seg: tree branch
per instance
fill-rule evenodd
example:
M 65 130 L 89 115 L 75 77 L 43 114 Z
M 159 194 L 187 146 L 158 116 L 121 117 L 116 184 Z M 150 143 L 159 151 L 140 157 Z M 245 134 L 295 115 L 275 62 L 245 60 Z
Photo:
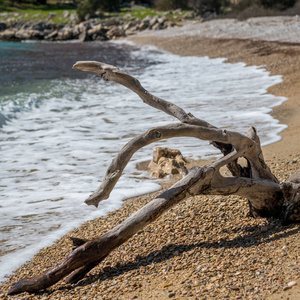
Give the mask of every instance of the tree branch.
M 244 147 L 245 144 L 249 143 L 249 147 L 254 143 L 245 136 L 239 133 L 226 131 L 219 129 L 178 123 L 165 126 L 157 127 L 151 129 L 133 139 L 124 146 L 108 168 L 103 181 L 98 189 L 87 199 L 84 201 L 89 205 L 94 205 L 97 207 L 100 201 L 108 198 L 111 192 L 121 175 L 125 167 L 134 153 L 138 150 L 147 145 L 158 141 L 162 139 L 167 139 L 175 137 L 194 137 L 203 140 L 213 140 L 222 143 L 232 144 L 237 149 Z
M 155 96 L 150 93 L 145 89 L 143 87 L 137 79 L 119 70 L 117 67 L 100 62 L 94 61 L 79 61 L 74 64 L 73 69 L 79 69 L 83 71 L 88 71 L 97 73 L 102 78 L 106 81 L 112 81 L 122 85 L 126 87 L 134 92 L 147 104 L 172 116 L 176 118 L 183 123 L 208 127 L 214 128 L 215 127 L 205 121 L 195 118 L 191 113 L 187 114 L 183 109 L 172 103 Z
M 141 148 L 153 142 L 174 137 L 191 137 L 211 141 L 213 145 L 220 149 L 224 156 L 208 166 L 192 168 L 180 181 L 115 227 L 96 239 L 89 240 L 72 238 L 75 249 L 62 263 L 40 275 L 21 280 L 7 293 L 12 294 L 20 293 L 24 291 L 32 292 L 47 288 L 65 277 L 67 282 L 76 282 L 97 265 L 112 251 L 177 203 L 188 197 L 198 195 L 238 195 L 248 198 L 251 212 L 254 216 L 283 218 L 286 222 L 295 210 L 296 218 L 300 219 L 298 208 L 300 201 L 300 169 L 292 175 L 288 182 L 284 184 L 280 184 L 264 161 L 259 138 L 255 129 L 250 127 L 246 136 L 237 132 L 219 129 L 185 111 L 176 105 L 154 96 L 144 89 L 138 80 L 133 77 L 122 72 L 117 67 L 98 62 L 77 62 L 73 68 L 98 73 L 105 81 L 113 81 L 127 87 L 138 95 L 147 104 L 165 112 L 181 121 L 181 123 L 153 128 L 138 136 L 125 145 L 109 166 L 102 184 L 85 202 L 97 206 L 100 201 L 109 197 L 111 192 L 133 154 Z M 234 177 L 225 177 L 221 175 L 220 169 L 226 165 Z M 242 167 L 238 162 L 239 158 L 246 158 L 246 166 Z

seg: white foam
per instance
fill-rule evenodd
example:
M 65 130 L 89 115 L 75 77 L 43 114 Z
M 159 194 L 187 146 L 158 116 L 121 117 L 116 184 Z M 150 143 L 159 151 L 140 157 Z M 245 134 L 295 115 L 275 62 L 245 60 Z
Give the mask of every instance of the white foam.
M 15 103 L 9 102 L 0 113 L 13 118 L 1 130 L 1 165 L 0 184 L 1 206 L 0 212 L 1 250 L 16 251 L 0 258 L 0 280 L 31 257 L 39 248 L 51 244 L 56 239 L 87 220 L 100 216 L 121 206 L 124 199 L 140 194 L 149 192 L 159 188 L 158 181 L 147 179 L 148 173 L 144 171 L 136 171 L 135 166 L 137 162 L 151 159 L 153 147 L 163 145 L 181 150 L 184 156 L 191 158 L 205 158 L 218 153 L 208 142 L 190 138 L 172 139 L 146 147 L 134 155 L 108 200 L 102 202 L 98 209 L 85 205 L 83 201 L 100 183 L 111 160 L 122 147 L 133 137 L 152 127 L 178 121 L 171 117 L 144 104 L 135 94 L 116 84 L 102 82 L 98 78 L 90 80 L 76 80 L 52 81 L 43 94 L 27 93 L 15 95 Z M 144 56 L 153 61 L 159 61 L 136 75 L 146 89 L 158 96 L 174 103 L 198 117 L 218 126 L 246 133 L 249 126 L 256 126 L 263 145 L 280 140 L 278 133 L 286 127 L 269 115 L 272 107 L 283 102 L 285 98 L 271 95 L 266 93 L 268 87 L 282 81 L 281 76 L 270 76 L 268 72 L 258 67 L 247 67 L 242 63 L 233 64 L 223 63 L 224 59 L 213 59 L 194 57 L 181 57 L 167 53 L 147 52 L 143 51 L 133 52 L 133 56 Z M 20 103 L 21 108 L 16 112 L 16 102 Z

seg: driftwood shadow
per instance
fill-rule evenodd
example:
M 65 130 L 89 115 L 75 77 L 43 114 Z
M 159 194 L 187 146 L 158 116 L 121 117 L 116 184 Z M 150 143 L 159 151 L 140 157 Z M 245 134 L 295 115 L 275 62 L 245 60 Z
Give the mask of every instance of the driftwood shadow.
M 68 290 L 73 289 L 79 286 L 85 286 L 97 281 L 109 280 L 113 280 L 114 278 L 133 270 L 137 270 L 141 267 L 145 267 L 151 264 L 155 264 L 172 259 L 173 257 L 182 255 L 184 253 L 199 248 L 200 252 L 204 248 L 208 249 L 211 248 L 217 249 L 246 248 L 279 240 L 283 238 L 295 235 L 300 232 L 300 224 L 292 224 L 288 226 L 277 228 L 276 227 L 270 228 L 267 232 L 258 234 L 261 225 L 247 226 L 244 227 L 245 231 L 250 232 L 230 240 L 221 239 L 219 242 L 205 242 L 186 244 L 169 244 L 158 250 L 151 251 L 148 255 L 143 256 L 139 256 L 133 261 L 122 264 L 116 267 L 105 267 L 105 270 L 101 270 L 99 273 L 91 275 L 87 275 L 84 279 L 72 286 L 60 287 L 59 290 Z M 285 232 L 287 228 L 293 228 L 289 232 Z M 44 292 L 51 294 L 50 292 Z

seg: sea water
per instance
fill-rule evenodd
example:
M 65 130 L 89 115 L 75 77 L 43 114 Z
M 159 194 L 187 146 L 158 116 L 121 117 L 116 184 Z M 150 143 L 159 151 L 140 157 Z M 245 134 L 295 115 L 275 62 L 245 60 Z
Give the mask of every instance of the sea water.
M 150 145 L 137 152 L 129 163 L 109 199 L 101 202 L 98 208 L 84 204 L 84 200 L 98 187 L 111 161 L 122 147 L 134 137 L 150 128 L 179 121 L 144 104 L 137 95 L 123 87 L 111 82 L 103 82 L 97 75 L 71 69 L 76 60 L 96 60 L 115 65 L 139 79 L 143 86 L 153 94 L 176 104 L 197 117 L 205 120 L 216 126 L 245 133 L 250 126 L 256 126 L 263 145 L 281 140 L 278 133 L 286 127 L 270 116 L 271 107 L 281 104 L 285 99 L 267 93 L 267 88 L 282 81 L 281 76 L 271 76 L 263 67 L 247 66 L 243 63 L 226 64 L 223 59 L 210 59 L 206 57 L 183 57 L 149 48 L 141 48 L 131 45 L 112 43 L 59 43 L 53 44 L 0 42 L 0 256 L 0 281 L 22 264 L 32 257 L 37 250 L 52 243 L 58 238 L 87 220 L 102 216 L 122 205 L 123 199 L 160 189 L 159 181 L 149 178 L 149 172 L 135 169 L 138 162 L 150 160 L 154 146 L 165 146 L 181 150 L 185 158 L 210 158 L 219 154 L 208 142 L 192 138 L 176 138 Z

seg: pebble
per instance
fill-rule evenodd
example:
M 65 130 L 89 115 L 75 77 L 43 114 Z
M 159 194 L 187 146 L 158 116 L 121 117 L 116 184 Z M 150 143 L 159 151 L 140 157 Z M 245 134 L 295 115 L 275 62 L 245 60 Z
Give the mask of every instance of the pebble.
M 297 285 L 297 282 L 296 281 L 292 281 L 288 283 L 287 286 L 290 287 L 294 287 L 292 286 Z
M 196 298 L 201 292 L 201 297 L 209 299 L 218 299 L 222 296 L 231 299 L 265 299 L 277 290 L 288 289 L 297 284 L 296 280 L 300 275 L 299 259 L 300 245 L 300 238 L 297 233 L 300 225 L 294 224 L 284 227 L 277 220 L 255 219 L 245 215 L 248 205 L 246 200 L 233 196 L 201 196 L 188 199 L 173 208 L 117 249 L 83 279 L 80 285 L 66 285 L 62 282 L 47 289 L 47 293 L 42 292 L 34 295 L 34 299 L 125 299 L 158 299 L 175 298 L 181 299 Z M 13 282 L 26 275 L 31 276 L 59 263 L 72 251 L 72 245 L 68 237 L 72 236 L 88 238 L 98 236 L 118 224 L 129 215 L 144 205 L 158 193 L 146 195 L 127 200 L 121 208 L 101 218 L 87 222 L 64 237 L 51 247 L 42 249 L 29 263 L 23 266 L 6 282 L 1 285 L 0 298 L 6 299 L 5 293 Z M 299 163 L 286 165 L 282 160 L 279 166 L 288 166 L 290 173 Z M 20 295 L 10 297 L 10 299 L 23 299 L 31 296 L 25 293 Z M 220 214 L 219 205 L 224 209 L 224 214 Z M 283 176 L 279 171 L 275 173 L 279 177 Z M 193 234 L 193 228 L 199 234 Z M 283 277 L 287 285 L 283 285 Z

